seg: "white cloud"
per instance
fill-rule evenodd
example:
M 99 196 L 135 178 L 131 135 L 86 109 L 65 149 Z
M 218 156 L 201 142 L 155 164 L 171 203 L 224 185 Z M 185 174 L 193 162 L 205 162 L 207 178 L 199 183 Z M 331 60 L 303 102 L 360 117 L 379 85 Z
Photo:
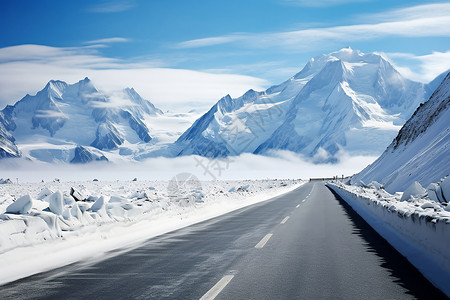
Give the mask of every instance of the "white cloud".
M 198 39 L 191 40 L 182 42 L 176 45 L 176 48 L 194 48 L 212 46 L 223 44 L 230 43 L 244 39 L 248 35 L 244 35 L 234 34 L 235 35 L 226 36 L 214 37 Z
M 127 1 L 124 0 L 120 1 L 108 1 L 94 5 L 88 9 L 88 12 L 99 13 L 114 13 L 129 10 L 135 7 L 137 5 L 132 1 Z
M 34 45 L 22 45 L 20 46 L 8 47 L 0 49 L 0 103 L 3 106 L 7 104 L 13 104 L 28 93 L 33 94 L 42 89 L 49 80 L 56 79 L 72 83 L 89 76 L 101 90 L 111 91 L 128 87 L 133 87 L 144 97 L 161 106 L 169 104 L 184 104 L 188 102 L 195 102 L 207 106 L 211 105 L 228 93 L 234 96 L 239 96 L 251 88 L 259 90 L 267 87 L 268 81 L 253 77 L 235 74 L 219 74 L 181 69 L 163 68 L 160 61 L 143 61 L 133 63 L 101 56 L 95 49 L 83 47 L 77 48 L 62 48 Z
M 384 22 L 400 20 L 407 20 L 421 18 L 430 18 L 450 15 L 450 5 L 447 3 L 437 3 L 433 4 L 427 4 L 408 7 L 387 11 L 381 13 L 362 15 L 357 17 L 358 21 L 365 20 L 371 22 L 378 22 L 382 21 Z
M 120 67 L 121 60 L 103 57 L 99 55 L 96 48 L 89 47 L 70 47 L 62 48 L 39 45 L 18 45 L 20 46 L 15 46 L 0 48 L 0 64 L 10 62 L 15 62 L 19 63 L 28 62 L 40 63 L 44 64 L 77 67 L 81 67 L 85 66 L 101 68 L 114 67 Z
M 94 40 L 84 42 L 84 44 L 100 44 L 117 43 L 122 43 L 131 41 L 130 39 L 119 37 L 114 37 L 112 38 L 106 38 Z
M 36 113 L 35 117 L 40 118 L 69 118 L 63 112 L 50 110 L 37 110 Z
M 184 157 L 170 158 L 158 157 L 139 162 L 120 162 L 101 165 L 97 164 L 88 164 L 81 166 L 62 164 L 49 164 L 38 162 L 31 162 L 23 160 L 7 160 L 1 161 L 2 175 L 6 178 L 19 178 L 19 182 L 39 181 L 43 180 L 50 181 L 54 179 L 56 173 L 61 181 L 74 181 L 91 180 L 95 178 L 102 180 L 129 180 L 136 177 L 140 180 L 169 180 L 177 174 L 185 172 L 192 173 L 201 180 L 210 180 L 214 178 L 200 166 L 197 159 L 204 160 L 208 159 L 191 156 L 182 156 Z M 369 156 L 354 156 L 342 155 L 339 164 L 315 164 L 298 154 L 286 151 L 280 151 L 274 156 L 265 156 L 250 154 L 243 154 L 237 157 L 232 157 L 227 169 L 223 162 L 220 176 L 217 170 L 212 170 L 212 175 L 219 179 L 255 179 L 278 178 L 299 178 L 308 179 L 312 177 L 331 177 L 337 175 L 343 175 L 347 176 L 355 174 L 374 161 L 377 157 Z
M 233 34 L 216 37 L 211 37 L 186 41 L 179 43 L 176 47 L 183 48 L 188 48 L 203 47 L 222 44 L 237 43 L 242 46 L 253 48 L 262 48 L 279 47 L 291 50 L 300 50 L 313 49 L 326 43 L 343 41 L 348 42 L 370 40 L 390 36 L 423 37 L 450 36 L 450 3 L 444 4 L 436 4 L 424 5 L 390 11 L 383 14 L 370 15 L 366 17 L 367 21 L 372 19 L 373 23 L 360 24 L 341 26 L 305 29 L 301 30 L 272 33 L 258 33 L 254 34 L 246 33 Z
M 435 51 L 429 54 L 423 55 L 416 55 L 409 53 L 384 53 L 393 63 L 400 73 L 406 77 L 416 81 L 425 82 L 429 82 L 442 73 L 450 69 L 450 50 L 445 52 L 439 52 Z M 401 64 L 399 61 L 408 62 L 408 65 L 413 65 L 417 66 L 414 71 L 409 67 Z
M 284 0 L 283 2 L 286 4 L 291 5 L 307 7 L 319 7 L 336 6 L 350 3 L 361 2 L 366 2 L 371 0 Z

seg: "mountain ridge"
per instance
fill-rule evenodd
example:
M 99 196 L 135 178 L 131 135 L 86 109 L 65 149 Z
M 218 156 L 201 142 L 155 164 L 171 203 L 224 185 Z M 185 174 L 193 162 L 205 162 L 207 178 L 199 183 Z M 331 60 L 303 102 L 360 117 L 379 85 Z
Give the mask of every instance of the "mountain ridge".
M 1 123 L 11 136 L 14 135 L 15 140 L 24 144 L 33 144 L 37 140 L 45 140 L 47 145 L 42 146 L 42 150 L 34 149 L 29 152 L 30 156 L 39 159 L 40 153 L 47 155 L 49 149 L 53 149 L 55 145 L 73 145 L 70 151 L 74 156 L 78 153 L 85 154 L 90 151 L 89 146 L 101 150 L 113 150 L 133 144 L 148 143 L 152 140 L 148 126 L 142 121 L 146 115 L 163 115 L 162 111 L 154 106 L 150 101 L 144 99 L 132 88 L 127 88 L 113 95 L 107 95 L 99 91 L 88 77 L 71 85 L 61 80 L 50 80 L 43 89 L 39 91 L 33 96 L 28 94 L 13 105 L 9 105 L 1 111 L 3 117 Z M 59 159 L 69 162 L 68 158 L 67 149 L 60 149 Z
M 359 173 L 352 177 L 352 182 L 357 183 L 361 181 L 366 182 L 377 181 L 383 184 L 389 192 L 403 191 L 411 185 L 414 181 L 418 181 L 425 186 L 433 182 L 437 182 L 449 174 L 450 156 L 450 127 L 448 121 L 450 117 L 450 71 L 427 101 L 419 106 L 411 117 L 404 125 L 388 147 L 378 159 Z
M 319 152 L 325 153 L 328 158 L 323 161 L 337 161 L 340 151 L 348 151 L 353 154 L 379 155 L 419 104 L 424 101 L 430 92 L 426 85 L 404 78 L 386 58 L 377 53 L 366 54 L 350 48 L 344 48 L 333 53 L 320 55 L 308 61 L 301 71 L 279 85 L 275 85 L 261 92 L 249 91 L 242 96 L 234 99 L 228 96 L 221 99 L 204 115 L 197 120 L 176 142 L 181 151 L 177 155 L 194 154 L 211 157 L 237 155 L 246 152 L 258 154 L 269 154 L 274 150 L 287 150 L 299 153 L 309 157 L 315 157 Z M 220 112 L 214 108 L 226 99 L 231 109 L 234 102 L 240 104 L 231 110 Z M 251 140 L 245 147 L 236 146 L 236 139 Z M 233 127 L 240 128 L 232 133 L 236 136 L 233 141 L 225 140 Z M 267 110 L 277 108 L 281 112 L 276 119 Z M 242 102 L 248 92 L 255 96 L 251 101 Z M 255 124 L 258 118 L 267 118 L 265 124 Z M 364 146 L 357 146 L 357 139 L 363 140 Z

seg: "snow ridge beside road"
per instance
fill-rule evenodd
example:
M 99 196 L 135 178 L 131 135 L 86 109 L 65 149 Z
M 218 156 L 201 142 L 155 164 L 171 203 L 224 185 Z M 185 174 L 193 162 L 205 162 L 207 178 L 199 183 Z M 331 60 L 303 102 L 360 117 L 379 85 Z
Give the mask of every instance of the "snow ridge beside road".
M 333 181 L 326 184 L 341 197 L 371 226 L 398 251 L 408 259 L 423 275 L 448 296 L 450 296 L 450 254 L 449 250 L 450 232 L 450 213 L 443 204 L 433 201 L 425 195 L 417 198 L 413 197 L 408 201 L 401 201 L 401 192 L 392 195 L 381 189 L 345 185 L 340 182 Z

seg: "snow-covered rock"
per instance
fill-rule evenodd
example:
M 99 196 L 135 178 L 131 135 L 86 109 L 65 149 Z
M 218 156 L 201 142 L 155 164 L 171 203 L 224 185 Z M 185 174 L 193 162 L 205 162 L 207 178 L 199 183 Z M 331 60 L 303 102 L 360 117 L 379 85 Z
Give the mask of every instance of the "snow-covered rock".
M 368 186 L 375 189 L 379 190 L 379 189 L 383 188 L 382 184 L 380 184 L 380 183 L 376 181 L 372 181 Z
M 409 120 L 404 125 L 396 137 L 382 155 L 373 163 L 352 178 L 352 183 L 362 180 L 368 182 L 375 180 L 383 184 L 388 191 L 392 192 L 404 190 L 415 181 L 420 182 L 424 187 L 433 182 L 437 182 L 448 175 L 450 171 L 450 128 L 449 124 L 450 116 L 450 74 L 449 72 L 428 101 L 420 105 Z
M 449 201 L 450 203 L 450 176 L 447 176 L 442 182 L 440 185 L 441 193 L 443 200 L 444 201 L 448 203 Z
M 416 181 L 415 181 L 404 191 L 400 201 L 408 201 L 413 196 L 423 196 L 426 194 L 426 190 Z
M 365 54 L 350 48 L 345 48 L 339 51 L 316 57 L 310 60 L 301 72 L 281 84 L 260 92 L 250 90 L 242 96 L 234 99 L 228 95 L 219 100 L 211 109 L 194 123 L 175 143 L 181 148 L 179 155 L 197 154 L 202 156 L 215 157 L 240 154 L 246 152 L 265 154 L 277 149 L 288 150 L 313 157 L 315 161 L 335 161 L 337 153 L 342 149 L 353 154 L 379 155 L 385 148 L 417 106 L 429 96 L 425 85 L 405 79 L 382 55 L 375 53 Z
M 442 202 L 441 198 L 441 191 L 439 185 L 435 183 L 430 183 L 428 187 L 427 188 L 427 194 L 430 199 L 436 202 Z M 440 196 L 438 196 L 439 194 Z
M 73 197 L 75 201 L 82 201 L 86 200 L 87 197 L 79 190 L 77 188 L 71 187 L 70 191 L 70 195 Z
M 9 213 L 20 214 L 24 214 L 28 213 L 31 209 L 33 205 L 33 201 L 30 195 L 25 195 L 21 197 L 20 197 L 6 208 L 6 212 Z
M 98 212 L 105 209 L 105 207 L 107 200 L 105 196 L 101 196 L 94 202 L 90 209 L 93 212 Z
M 49 196 L 55 192 L 50 189 L 46 187 L 42 189 L 39 193 L 37 197 L 38 200 L 42 200 L 48 197 Z
M 1 178 L 0 180 L 0 184 L 12 184 L 12 181 L 8 178 L 5 179 Z
M 49 210 L 53 213 L 57 215 L 63 215 L 64 210 L 63 195 L 60 190 L 57 191 L 48 197 L 49 206 Z
M 97 154 L 85 147 L 79 145 L 75 148 L 74 152 L 74 156 L 70 163 L 86 163 L 94 161 L 102 161 L 107 162 L 108 160 L 105 156 L 101 154 Z

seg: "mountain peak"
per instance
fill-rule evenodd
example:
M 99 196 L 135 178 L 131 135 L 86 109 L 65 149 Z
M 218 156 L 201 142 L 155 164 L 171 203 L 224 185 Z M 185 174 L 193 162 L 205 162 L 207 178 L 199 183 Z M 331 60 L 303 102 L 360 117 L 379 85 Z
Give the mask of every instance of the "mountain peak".
M 343 48 L 335 52 L 330 53 L 328 56 L 330 57 L 334 57 L 343 61 L 353 63 L 370 60 L 371 57 L 373 57 L 374 53 L 367 53 L 369 54 L 364 53 L 357 49 L 353 49 L 349 47 L 345 48 Z
M 94 87 L 93 82 L 87 77 L 85 77 L 85 78 L 79 81 L 75 84 L 73 85 L 86 86 L 90 86 Z
M 61 98 L 62 95 L 68 86 L 68 84 L 66 82 L 57 80 L 50 80 L 41 92 L 43 92 L 52 98 L 53 97 Z
M 68 84 L 66 82 L 58 80 L 50 80 L 46 85 L 44 88 L 44 90 L 51 89 L 58 89 L 58 90 L 62 87 L 66 87 Z
M 135 96 L 141 97 L 136 91 L 134 88 L 130 88 L 128 87 L 123 90 L 126 94 L 127 94 Z

